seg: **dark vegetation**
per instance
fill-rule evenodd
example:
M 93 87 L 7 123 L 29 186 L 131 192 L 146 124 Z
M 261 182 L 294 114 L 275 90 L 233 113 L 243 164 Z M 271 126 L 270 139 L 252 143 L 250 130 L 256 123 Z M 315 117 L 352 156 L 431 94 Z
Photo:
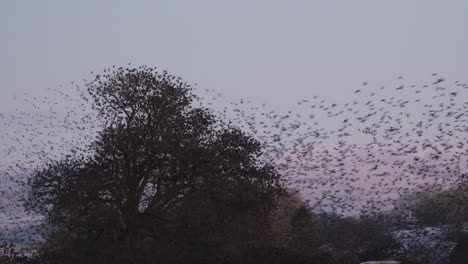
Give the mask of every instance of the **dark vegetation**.
M 452 189 L 447 189 L 443 186 L 431 185 L 421 187 L 417 191 L 403 195 L 399 201 L 399 205 L 395 207 L 401 210 L 410 209 L 418 220 L 418 224 L 428 226 L 432 225 L 449 224 L 457 226 L 468 220 L 466 217 L 468 214 L 468 185 L 466 182 L 462 182 Z
M 176 263 L 247 262 L 270 255 L 269 251 L 278 248 L 270 231 L 274 224 L 271 220 L 280 200 L 289 195 L 280 183 L 280 176 L 272 166 L 259 160 L 260 143 L 233 126 L 224 124 L 207 110 L 193 106 L 194 97 L 189 86 L 178 78 L 165 73 L 159 73 L 150 68 L 142 67 L 137 69 L 118 69 L 100 76 L 88 84 L 87 89 L 103 128 L 94 142 L 88 146 L 85 153 L 50 162 L 35 172 L 30 182 L 31 190 L 27 203 L 28 208 L 46 216 L 46 220 L 51 229 L 41 253 L 54 263 Z M 312 233 L 311 215 L 307 208 L 301 206 L 291 219 L 292 233 L 299 236 L 297 248 L 304 247 Z M 291 251 L 286 247 L 285 252 Z

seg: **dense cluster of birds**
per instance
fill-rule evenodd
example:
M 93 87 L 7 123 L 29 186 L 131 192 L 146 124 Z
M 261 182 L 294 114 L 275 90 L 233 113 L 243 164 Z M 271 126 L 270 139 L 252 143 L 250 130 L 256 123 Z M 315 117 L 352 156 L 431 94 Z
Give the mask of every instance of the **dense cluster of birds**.
M 211 90 L 197 90 L 201 106 L 210 108 L 219 118 L 243 129 L 261 142 L 264 146 L 263 161 L 274 164 L 283 176 L 284 184 L 301 194 L 315 212 L 332 212 L 346 216 L 373 215 L 394 210 L 398 200 L 403 195 L 417 192 L 420 187 L 435 186 L 449 194 L 451 190 L 466 182 L 468 163 L 468 84 L 458 81 L 450 81 L 434 73 L 426 84 L 408 84 L 403 76 L 395 78 L 395 84 L 391 86 L 376 86 L 366 82 L 349 94 L 349 100 L 326 98 L 314 96 L 300 100 L 288 110 L 283 111 L 243 99 L 226 103 L 219 92 Z M 19 108 L 13 113 L 0 113 L 1 141 L 0 158 L 0 230 L 0 240 L 22 240 L 41 239 L 29 227 L 41 223 L 41 216 L 28 214 L 22 207 L 21 201 L 27 192 L 26 182 L 29 174 L 48 160 L 56 159 L 86 151 L 87 143 L 93 142 L 101 125 L 95 120 L 89 101 L 79 85 L 72 84 L 73 89 L 62 87 L 50 90 L 50 94 L 39 97 L 27 94 L 14 98 Z M 468 215 L 460 214 L 460 222 L 468 221 Z
M 448 188 L 456 187 L 466 174 L 468 166 L 467 154 L 468 86 L 457 81 L 451 86 L 442 86 L 445 79 L 437 76 L 436 80 L 419 88 L 414 85 L 408 86 L 401 84 L 394 88 L 381 87 L 374 89 L 366 83 L 354 92 L 359 95 L 349 102 L 338 104 L 316 97 L 299 101 L 296 109 L 281 114 L 273 110 L 260 111 L 259 107 L 246 107 L 252 111 L 235 108 L 233 123 L 241 125 L 265 144 L 265 158 L 270 162 L 275 163 L 285 176 L 285 180 L 313 201 L 312 208 L 320 208 L 325 204 L 330 204 L 330 210 L 346 213 L 355 212 L 359 204 L 369 211 L 385 210 L 385 202 L 420 185 L 435 184 Z M 378 90 L 391 89 L 390 93 L 379 92 L 384 96 L 378 96 Z M 236 106 L 249 104 L 242 100 Z

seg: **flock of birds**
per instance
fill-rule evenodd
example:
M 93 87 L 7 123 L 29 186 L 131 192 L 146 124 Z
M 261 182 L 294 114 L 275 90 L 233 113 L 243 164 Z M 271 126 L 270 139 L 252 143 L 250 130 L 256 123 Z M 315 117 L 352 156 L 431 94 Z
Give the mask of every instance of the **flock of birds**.
M 314 96 L 299 101 L 288 110 L 282 111 L 246 100 L 220 105 L 222 95 L 212 90 L 199 90 L 201 106 L 210 108 L 220 119 L 242 128 L 264 145 L 262 160 L 276 165 L 288 187 L 301 194 L 315 212 L 332 212 L 346 216 L 369 215 L 391 211 L 400 197 L 424 187 L 433 186 L 447 192 L 466 182 L 468 163 L 468 84 L 458 81 L 453 82 L 434 74 L 426 84 L 410 84 L 401 76 L 395 79 L 395 85 L 375 87 L 367 82 L 350 94 L 348 101 L 336 100 Z M 41 216 L 31 215 L 22 209 L 21 200 L 27 187 L 25 183 L 29 173 L 49 159 L 56 159 L 86 151 L 86 142 L 93 141 L 100 126 L 93 118 L 89 100 L 77 84 L 73 90 L 62 88 L 50 90 L 50 94 L 42 97 L 27 95 L 15 98 L 19 108 L 13 113 L 0 113 L 0 126 L 3 131 L 0 135 L 0 231 L 0 240 L 30 240 L 34 237 L 39 239 L 29 227 L 41 222 Z M 460 221 L 468 221 L 468 215 L 460 215 Z M 25 107 L 31 108 L 27 110 L 18 109 Z

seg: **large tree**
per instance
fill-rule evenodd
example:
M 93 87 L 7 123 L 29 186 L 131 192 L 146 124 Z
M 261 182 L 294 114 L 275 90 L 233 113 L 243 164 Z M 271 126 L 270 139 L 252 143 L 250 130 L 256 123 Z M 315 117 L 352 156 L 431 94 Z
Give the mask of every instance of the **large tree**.
M 35 172 L 31 182 L 31 189 L 28 205 L 43 214 L 55 231 L 50 233 L 51 241 L 59 242 L 54 245 L 63 251 L 67 247 L 79 249 L 89 255 L 102 255 L 106 252 L 128 252 L 130 259 L 141 255 L 140 249 L 151 241 L 160 241 L 164 238 L 176 239 L 179 231 L 183 229 L 186 235 L 198 229 L 214 223 L 233 223 L 236 216 L 249 215 L 249 223 L 256 226 L 250 230 L 257 234 L 247 234 L 239 240 L 256 240 L 262 222 L 275 206 L 275 197 L 283 193 L 279 175 L 274 168 L 260 161 L 261 144 L 235 127 L 224 124 L 206 109 L 194 107 L 195 98 L 189 85 L 178 78 L 164 72 L 160 73 L 151 67 L 130 68 L 114 68 L 106 71 L 87 84 L 87 92 L 102 128 L 95 141 L 90 144 L 86 154 L 50 162 Z M 221 224 L 211 233 L 213 237 L 220 236 L 227 227 Z M 215 243 L 223 240 L 212 238 Z

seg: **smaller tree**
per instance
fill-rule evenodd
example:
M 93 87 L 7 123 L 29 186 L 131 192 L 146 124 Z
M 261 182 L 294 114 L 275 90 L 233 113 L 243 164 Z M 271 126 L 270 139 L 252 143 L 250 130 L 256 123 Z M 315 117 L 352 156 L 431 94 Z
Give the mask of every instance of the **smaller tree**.
M 300 251 L 303 251 L 307 249 L 310 249 L 314 241 L 314 222 L 313 215 L 308 207 L 303 204 L 296 212 L 292 218 L 291 221 L 292 230 L 294 243 L 295 248 Z
M 302 198 L 296 193 L 291 190 L 289 190 L 287 194 L 279 198 L 278 202 L 278 206 L 271 216 L 271 236 L 272 246 L 286 250 L 291 251 L 295 254 L 302 254 L 306 252 L 306 249 L 310 249 L 314 241 L 315 227 L 315 216 L 307 206 Z

